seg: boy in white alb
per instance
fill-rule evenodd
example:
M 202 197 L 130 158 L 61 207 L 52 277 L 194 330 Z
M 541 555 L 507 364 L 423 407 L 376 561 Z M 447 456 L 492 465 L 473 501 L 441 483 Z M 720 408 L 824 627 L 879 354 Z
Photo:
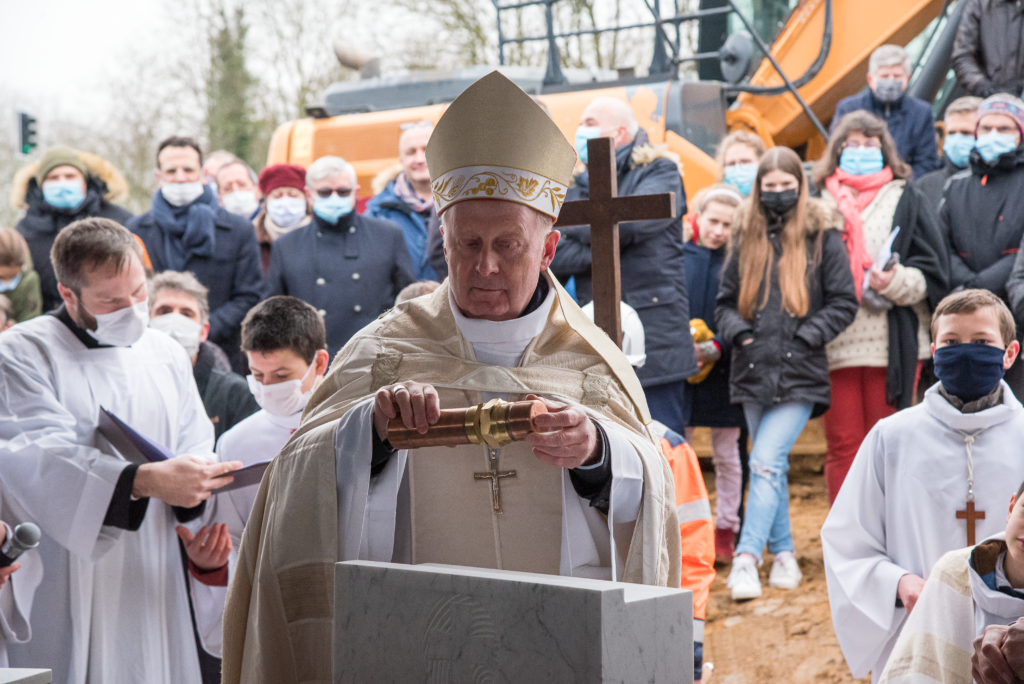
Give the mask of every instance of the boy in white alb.
M 276 296 L 265 300 L 249 311 L 243 322 L 241 331 L 242 349 L 247 357 L 251 373 L 248 377 L 249 387 L 261 409 L 222 435 L 216 447 L 220 461 L 240 461 L 247 465 L 273 459 L 298 427 L 306 404 L 329 366 L 324 321 L 312 306 L 294 297 Z M 256 485 L 233 490 L 218 496 L 216 520 L 227 524 L 237 548 L 258 490 Z
M 864 440 L 821 532 L 824 560 L 833 624 L 844 655 L 854 677 L 863 677 L 870 669 L 873 682 L 878 682 L 898 637 L 937 561 L 949 552 L 991 537 L 1005 528 L 999 513 L 1024 479 L 1024 462 L 1017 449 L 1024 440 L 1024 409 L 1002 378 L 1020 351 L 1012 315 L 1000 298 L 985 290 L 967 290 L 949 296 L 937 305 L 932 321 L 932 347 L 939 384 L 928 390 L 922 403 L 879 421 Z

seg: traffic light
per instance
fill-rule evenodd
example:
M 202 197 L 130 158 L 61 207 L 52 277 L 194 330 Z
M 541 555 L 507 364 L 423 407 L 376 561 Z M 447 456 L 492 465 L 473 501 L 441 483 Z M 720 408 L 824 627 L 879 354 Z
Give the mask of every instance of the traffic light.
M 36 124 L 36 119 L 28 114 L 22 112 L 18 114 L 19 122 L 19 142 L 22 155 L 29 155 L 37 146 L 36 135 L 37 137 Z

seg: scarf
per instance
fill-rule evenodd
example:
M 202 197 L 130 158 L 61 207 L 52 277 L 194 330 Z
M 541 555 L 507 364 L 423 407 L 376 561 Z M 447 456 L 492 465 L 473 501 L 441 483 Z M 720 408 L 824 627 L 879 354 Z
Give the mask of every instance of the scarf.
M 272 243 L 282 236 L 301 227 L 308 225 L 313 221 L 313 214 L 308 214 L 297 224 L 290 228 L 284 228 L 276 225 L 265 210 L 262 210 L 259 216 L 263 218 L 261 222 L 257 217 L 257 226 L 262 227 L 262 235 L 258 229 L 257 236 L 260 243 Z
M 432 197 L 425 199 L 420 196 L 413 188 L 404 171 L 396 177 L 394 184 L 394 191 L 397 197 L 412 208 L 416 212 L 422 214 L 430 210 L 433 206 L 434 202 Z
M 210 258 L 214 255 L 215 239 L 215 228 L 218 204 L 214 191 L 207 185 L 202 195 L 190 204 L 180 207 L 175 207 L 166 201 L 159 188 L 152 199 L 152 214 L 164 237 L 166 268 L 175 271 L 183 271 L 188 260 L 192 257 Z
M 863 176 L 856 176 L 839 169 L 826 180 L 826 187 L 836 202 L 840 212 L 844 218 L 845 228 L 843 235 L 847 249 L 855 285 L 856 296 L 860 302 L 862 295 L 864 277 L 873 265 L 873 257 L 868 253 L 864 236 L 861 213 L 874 199 L 881 188 L 894 179 L 890 167 L 885 167 L 881 172 Z M 859 195 L 854 197 L 851 189 L 859 191 Z

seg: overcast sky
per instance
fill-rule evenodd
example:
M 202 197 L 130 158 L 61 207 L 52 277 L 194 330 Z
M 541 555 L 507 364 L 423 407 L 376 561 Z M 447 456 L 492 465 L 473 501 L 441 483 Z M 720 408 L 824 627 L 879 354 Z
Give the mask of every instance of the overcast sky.
M 109 75 L 118 73 L 125 54 L 133 47 L 154 47 L 156 27 L 164 13 L 162 0 L 0 0 L 0 96 L 18 109 L 58 113 L 72 117 L 79 115 L 95 116 L 110 105 L 96 89 Z

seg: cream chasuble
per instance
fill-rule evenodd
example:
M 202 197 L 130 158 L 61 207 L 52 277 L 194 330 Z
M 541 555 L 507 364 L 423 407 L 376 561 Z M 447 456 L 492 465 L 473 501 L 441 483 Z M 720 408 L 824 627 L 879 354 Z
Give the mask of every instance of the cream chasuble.
M 672 477 L 665 459 L 643 424 L 649 419 L 639 383 L 621 352 L 591 322 L 548 274 L 551 291 L 539 310 L 545 321 L 538 334 L 532 314 L 483 335 L 472 322 L 463 330 L 450 305 L 447 283 L 431 295 L 402 304 L 356 335 L 341 351 L 307 409 L 302 425 L 266 473 L 243 537 L 237 571 L 230 587 L 225 618 L 224 683 L 332 681 L 333 566 L 338 560 L 365 559 L 401 562 L 439 562 L 610 578 L 613 571 L 623 581 L 679 587 L 681 554 Z M 580 405 L 605 429 L 612 455 L 613 493 L 608 522 L 576 494 L 564 470 L 540 462 L 525 443 L 515 443 L 493 455 L 481 446 L 398 451 L 379 475 L 370 480 L 372 397 L 377 388 L 403 380 L 429 383 L 438 388 L 442 408 L 472 405 L 497 394 L 516 401 L 530 393 Z M 517 471 L 492 488 L 491 465 L 499 472 Z M 519 365 L 507 368 L 480 362 L 483 358 L 506 363 L 520 357 Z M 501 514 L 494 513 L 494 490 L 500 488 Z M 516 354 L 520 333 L 525 347 Z

